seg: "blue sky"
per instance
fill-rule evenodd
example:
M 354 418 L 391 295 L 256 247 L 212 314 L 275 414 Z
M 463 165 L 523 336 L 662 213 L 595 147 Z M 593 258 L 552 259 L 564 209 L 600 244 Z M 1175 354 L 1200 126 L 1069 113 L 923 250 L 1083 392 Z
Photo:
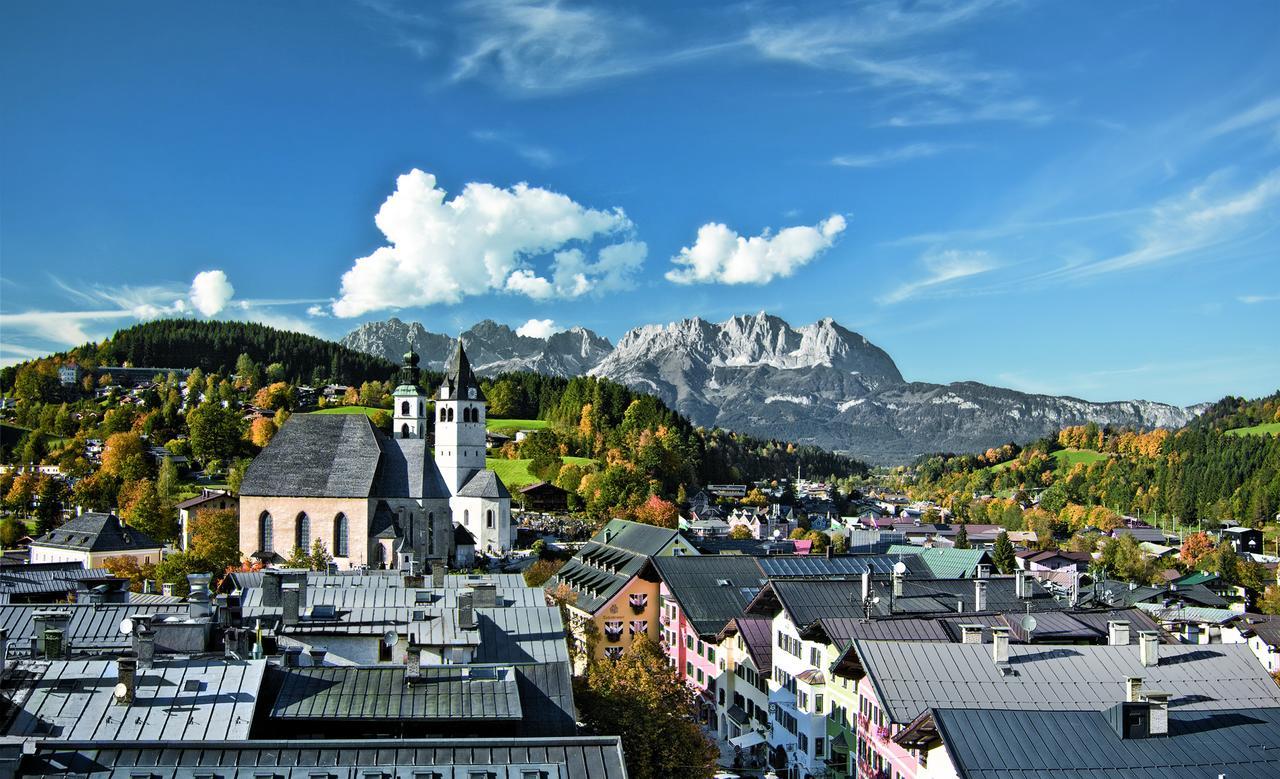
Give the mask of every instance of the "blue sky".
M 1102 400 L 1140 397 L 1183 404 L 1280 388 L 1280 6 L 1272 2 L 1205 3 L 943 2 L 668 4 L 371 1 L 360 3 L 9 3 L 0 8 L 0 356 L 7 364 L 156 316 L 247 318 L 336 338 L 362 322 L 394 315 L 452 333 L 486 317 L 531 331 L 587 326 L 615 340 L 633 325 L 768 310 L 798 325 L 831 316 L 888 350 L 910 380 L 970 380 Z

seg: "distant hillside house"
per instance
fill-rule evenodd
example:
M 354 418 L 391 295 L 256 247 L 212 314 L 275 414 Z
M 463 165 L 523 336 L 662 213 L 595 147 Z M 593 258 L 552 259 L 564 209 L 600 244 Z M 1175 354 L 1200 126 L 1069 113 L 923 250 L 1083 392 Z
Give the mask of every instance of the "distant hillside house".
M 381 433 L 365 415 L 292 415 L 247 471 L 240 492 L 240 534 L 242 554 L 270 563 L 279 563 L 295 548 L 308 548 L 319 539 L 341 568 L 403 568 L 411 563 L 420 571 L 430 561 L 456 560 L 455 524 L 474 536 L 476 552 L 502 553 L 512 548 L 511 494 L 495 473 L 485 467 L 485 399 L 461 345 L 457 346 L 436 396 L 434 414 L 418 384 L 418 355 L 407 353 L 394 394 L 393 437 Z M 435 424 L 435 453 L 427 445 L 427 425 Z
M 159 563 L 163 544 L 141 531 L 126 525 L 114 514 L 87 513 L 67 521 L 61 526 L 32 541 L 29 547 L 31 564 L 76 562 L 86 569 L 99 568 L 106 559 L 114 557 L 133 557 L 140 564 Z

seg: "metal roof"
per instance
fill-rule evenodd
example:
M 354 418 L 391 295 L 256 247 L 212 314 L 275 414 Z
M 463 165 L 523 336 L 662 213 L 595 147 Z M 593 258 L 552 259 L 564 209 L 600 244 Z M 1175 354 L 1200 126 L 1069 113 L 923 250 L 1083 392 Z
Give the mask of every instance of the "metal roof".
M 41 777 L 76 775 L 98 779 L 134 779 L 138 773 L 169 779 L 231 779 L 262 776 L 272 779 L 423 779 L 435 772 L 433 779 L 472 779 L 471 770 L 488 772 L 499 779 L 526 779 L 525 771 L 544 771 L 549 779 L 625 779 L 626 773 L 620 737 L 592 737 L 374 740 L 344 741 L 319 740 L 230 743 L 214 741 L 113 743 L 109 741 L 37 744 L 35 754 L 24 756 L 18 771 L 22 776 Z
M 404 571 L 380 570 L 359 571 L 345 570 L 336 573 L 306 572 L 306 582 L 309 590 L 330 588 L 351 589 L 383 588 L 392 589 L 406 588 Z M 518 588 L 529 589 L 520 574 L 493 573 L 477 574 L 455 574 L 443 576 L 443 589 L 453 589 L 472 586 L 480 582 L 492 582 L 500 588 Z M 265 574 L 261 571 L 249 572 L 234 572 L 228 575 L 228 583 L 231 589 L 242 591 L 261 587 Z M 428 575 L 424 579 L 424 585 L 430 585 L 431 579 Z M 415 589 L 428 589 L 431 587 L 421 587 Z
M 754 598 L 765 579 L 757 558 L 742 556 L 699 555 L 655 557 L 651 561 L 684 614 L 703 638 L 713 636 L 721 630 L 729 620 L 743 615 L 747 604 Z
M 756 617 L 740 617 L 731 621 L 720 633 L 721 638 L 734 632 L 740 633 L 747 651 L 759 671 L 767 676 L 772 674 L 772 654 L 773 640 L 771 619 Z
M 1135 606 L 1140 609 L 1163 622 L 1182 622 L 1209 623 L 1221 625 L 1234 621 L 1242 616 L 1241 612 L 1234 611 L 1230 609 L 1193 606 L 1178 606 L 1164 607 L 1158 604 L 1146 603 L 1140 603 Z
M 823 578 L 833 576 L 859 576 L 868 569 L 876 573 L 889 574 L 898 559 L 885 555 L 834 556 L 829 558 L 821 556 L 801 555 L 781 555 L 759 558 L 759 565 L 768 578 Z
M 888 553 L 892 555 L 915 555 L 926 565 L 932 578 L 945 579 L 971 578 L 975 575 L 978 564 L 990 564 L 989 554 L 982 549 L 927 548 L 908 544 L 898 544 L 890 547 Z
M 1168 736 L 1121 739 L 1103 713 L 1096 711 L 1044 711 L 939 708 L 933 711 L 934 722 L 958 774 L 967 779 L 1024 779 L 1047 776 L 1087 779 L 1124 776 L 1140 779 L 1198 779 L 1223 775 L 1236 779 L 1268 779 L 1280 775 L 1280 708 L 1204 711 L 1170 708 Z
M 270 710 L 272 720 L 396 720 L 428 722 L 446 720 L 518 721 L 523 717 L 515 669 L 511 666 L 477 666 L 456 665 L 423 667 L 419 676 L 411 680 L 406 678 L 406 668 L 399 666 L 377 667 L 324 667 L 271 669 L 272 680 L 279 679 L 279 692 Z
M 24 566 L 0 568 L 0 593 L 29 596 L 51 594 L 62 594 L 83 590 L 94 584 L 109 580 L 119 581 L 106 568 L 86 569 L 79 567 L 72 570 L 39 568 Z
M 1141 677 L 1146 688 L 1170 691 L 1170 708 L 1200 710 L 1280 706 L 1280 691 L 1246 645 L 1159 645 L 1160 662 L 1153 666 L 1141 665 L 1138 648 L 1131 646 L 1086 646 L 1010 645 L 1007 675 L 993 660 L 990 645 L 913 642 L 855 641 L 856 657 L 874 686 L 887 714 L 895 723 L 907 723 L 929 708 L 1008 707 L 1031 709 L 1104 709 L 1124 699 L 1126 677 Z
M 9 722 L 5 735 L 60 740 L 133 740 L 143 738 L 173 740 L 210 739 L 247 739 L 264 675 L 265 661 L 187 660 L 158 660 L 151 669 L 137 669 L 135 700 L 128 706 L 115 703 L 114 689 L 119 678 L 115 660 L 19 661 L 11 670 L 3 692 L 17 713 Z
M 649 558 L 657 556 L 679 537 L 678 531 L 615 518 L 609 522 L 568 561 L 548 583 L 546 589 L 551 590 L 563 583 L 571 588 L 577 594 L 576 607 L 593 613 L 614 597 L 629 581 L 643 570 Z
M 158 618 L 167 615 L 187 616 L 190 608 L 184 604 L 56 604 L 56 606 L 29 604 L 14 604 L 0 605 L 0 628 L 7 629 L 12 655 L 15 647 L 26 647 L 30 639 L 35 636 L 34 613 L 51 608 L 69 613 L 71 618 L 66 627 L 66 640 L 72 653 L 124 649 L 130 645 L 130 638 L 120 632 L 119 625 L 124 618 L 141 613 L 153 614 Z

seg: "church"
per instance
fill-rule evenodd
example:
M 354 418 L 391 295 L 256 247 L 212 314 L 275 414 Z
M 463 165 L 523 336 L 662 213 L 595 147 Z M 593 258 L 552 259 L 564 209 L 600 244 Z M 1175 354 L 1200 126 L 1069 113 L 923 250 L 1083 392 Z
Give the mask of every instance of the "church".
M 452 355 L 431 407 L 419 384 L 418 354 L 406 353 L 394 394 L 392 435 L 383 434 L 365 415 L 294 414 L 247 469 L 240 491 L 240 553 L 269 565 L 282 563 L 295 548 L 309 549 L 319 539 L 341 568 L 413 568 L 420 571 L 434 560 L 456 564 L 458 548 L 473 545 L 476 553 L 499 554 L 512 549 L 511 495 L 496 473 L 486 468 L 486 399 L 460 342 Z M 428 441 L 428 431 L 434 424 L 434 453 Z

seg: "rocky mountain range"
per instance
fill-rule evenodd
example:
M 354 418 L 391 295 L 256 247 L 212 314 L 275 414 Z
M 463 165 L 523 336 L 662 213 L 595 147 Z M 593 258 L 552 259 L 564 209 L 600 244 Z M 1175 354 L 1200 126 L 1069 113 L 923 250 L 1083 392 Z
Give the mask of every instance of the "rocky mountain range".
M 848 452 L 875 463 L 902 463 L 929 451 L 971 452 L 1010 441 L 1026 442 L 1069 425 L 1088 422 L 1137 428 L 1180 427 L 1196 415 L 1197 410 L 1142 400 L 1096 403 L 1075 398 L 1025 393 L 974 382 L 935 384 L 906 381 L 887 352 L 828 318 L 796 329 L 778 317 L 762 313 L 714 323 L 698 318 L 631 329 L 616 346 L 588 330 L 576 329 L 542 339 L 524 337 L 488 320 L 461 334 L 477 370 L 490 375 L 508 370 L 529 370 L 564 376 L 590 373 L 657 395 L 695 422 Z M 343 339 L 343 345 L 396 360 L 410 342 L 431 368 L 443 364 L 453 340 L 393 319 L 387 322 L 366 324 Z
M 526 371 L 566 377 L 585 374 L 613 350 L 612 342 L 589 330 L 577 327 L 556 333 L 545 339 L 519 335 L 509 327 L 490 320 L 484 320 L 460 334 L 474 369 L 481 374 L 490 376 L 506 372 Z M 342 338 L 340 343 L 352 349 L 381 357 L 399 363 L 408 346 L 420 355 L 422 368 L 441 371 L 457 340 L 449 336 L 428 332 L 420 323 L 406 323 L 394 317 L 386 321 L 366 323 Z

